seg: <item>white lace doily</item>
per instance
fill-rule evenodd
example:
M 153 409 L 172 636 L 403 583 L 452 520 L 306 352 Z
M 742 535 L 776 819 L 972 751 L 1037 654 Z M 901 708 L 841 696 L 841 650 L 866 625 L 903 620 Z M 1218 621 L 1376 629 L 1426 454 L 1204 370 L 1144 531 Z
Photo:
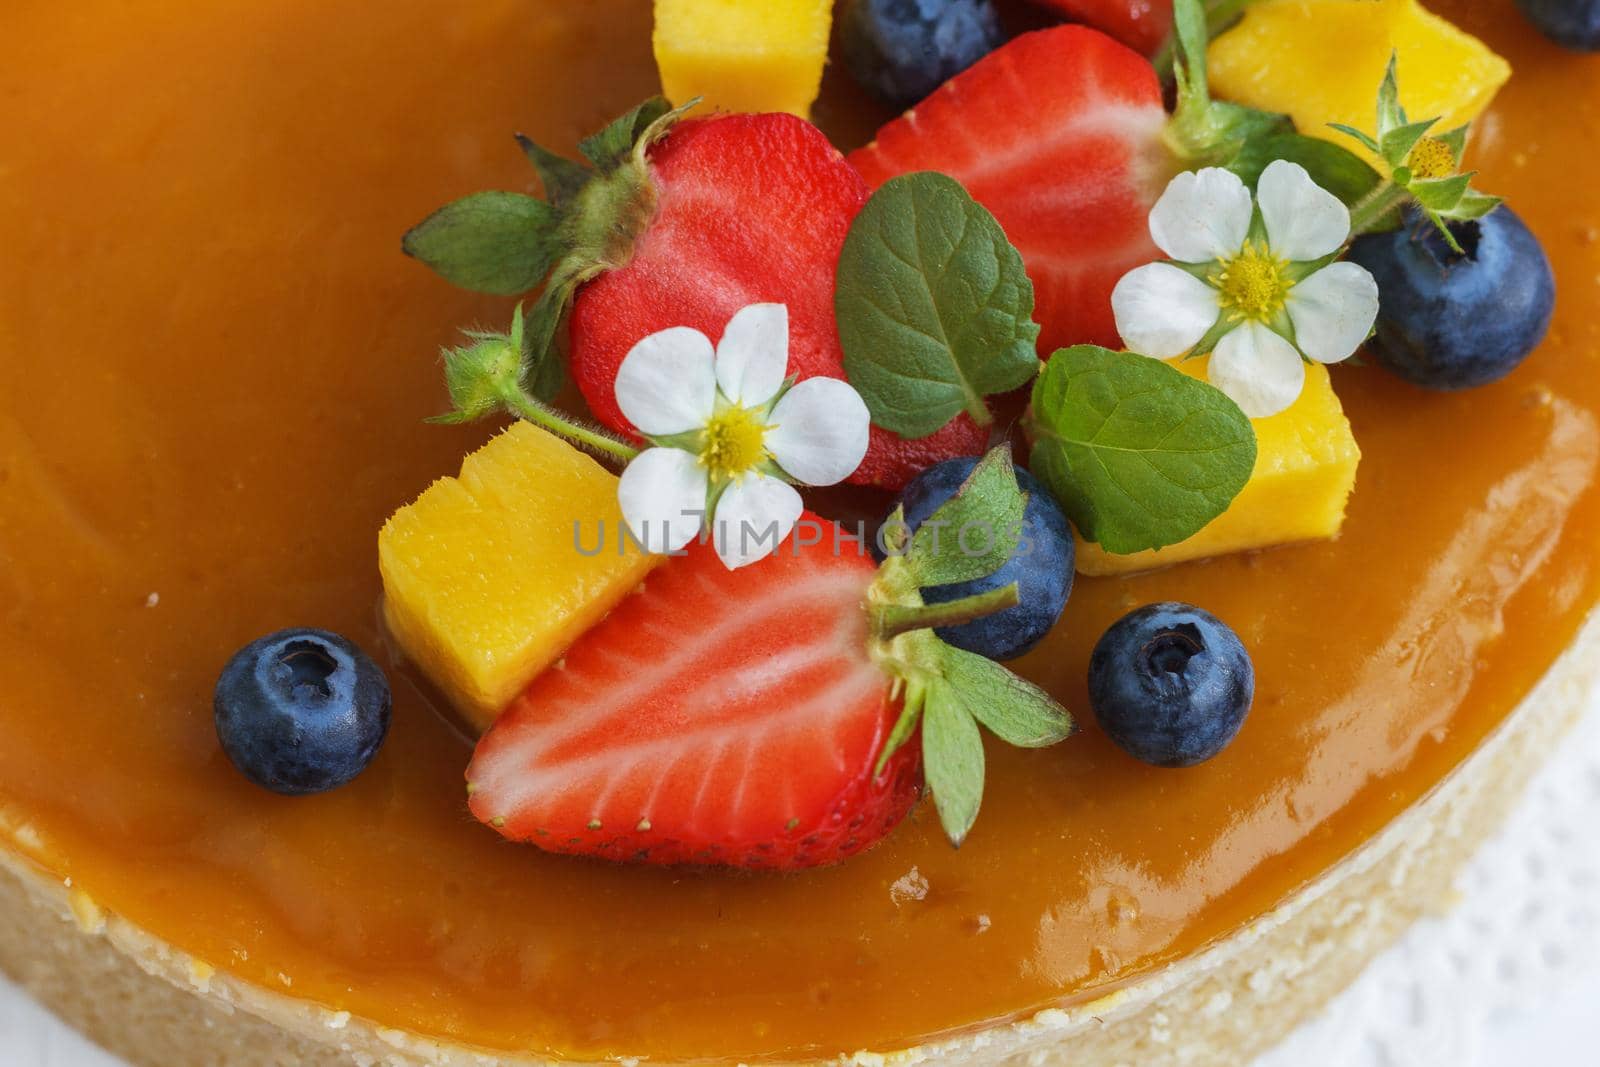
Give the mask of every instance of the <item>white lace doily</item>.
M 1446 916 L 1421 922 L 1320 1015 L 1254 1067 L 1565 1067 L 1600 1062 L 1600 1038 L 1595 1037 L 1595 1006 L 1600 1004 L 1600 704 L 1600 699 L 1539 774 L 1499 835 L 1483 847 L 1461 879 L 1459 904 Z M 0 1063 L 10 1067 L 119 1067 L 121 1062 L 101 1051 L 0 979 Z
M 1506 1067 L 1556 1067 L 1600 1063 L 1600 1040 L 1594 1033 L 1596 1007 L 1600 1005 L 1600 704 L 1598 700 L 1533 782 L 1496 837 L 1485 844 L 1458 882 L 1460 901 L 1445 916 L 1419 922 L 1319 1016 L 1258 1062 L 1256 1067 Z

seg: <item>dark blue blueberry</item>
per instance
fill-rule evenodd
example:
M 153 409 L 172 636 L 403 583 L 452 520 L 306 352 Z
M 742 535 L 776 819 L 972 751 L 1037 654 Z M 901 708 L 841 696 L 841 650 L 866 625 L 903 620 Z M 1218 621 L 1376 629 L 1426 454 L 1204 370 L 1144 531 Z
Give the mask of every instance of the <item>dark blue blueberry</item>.
M 1197 765 L 1217 754 L 1233 740 L 1252 704 L 1255 677 L 1250 657 L 1233 631 L 1210 613 L 1187 604 L 1170 602 L 1145 606 L 1123 617 L 1102 636 L 1091 656 L 1089 670 L 1089 700 L 1102 729 L 1121 748 L 1141 761 L 1165 768 Z
M 1600 51 L 1600 0 L 1517 0 L 1518 5 L 1524 14 L 1546 37 L 1567 48 L 1579 51 Z
M 991 0 L 848 0 L 841 13 L 841 52 L 848 71 L 863 87 L 892 107 L 904 108 L 915 104 L 1004 42 L 1005 37 Z
M 1514 213 L 1503 205 L 1479 221 L 1450 224 L 1464 252 L 1454 252 L 1432 224 L 1415 217 L 1397 231 L 1360 237 L 1352 246 L 1349 258 L 1367 268 L 1379 284 L 1380 304 L 1375 336 L 1367 349 L 1376 362 L 1415 385 L 1444 390 L 1471 388 L 1499 380 L 1516 367 L 1541 342 L 1549 325 L 1556 293 L 1551 267 L 1537 239 Z
M 951 645 L 995 659 L 1011 659 L 1028 652 L 1048 633 L 1060 616 L 1071 592 L 1074 572 L 1075 548 L 1068 520 L 1049 492 L 1026 470 L 1016 468 L 1017 484 L 1029 494 L 1018 551 L 995 573 L 983 579 L 923 589 L 924 601 L 939 604 L 1017 583 L 1020 602 L 1012 608 L 957 626 L 936 629 L 936 635 Z M 979 457 L 961 457 L 941 462 L 920 472 L 903 490 L 898 499 L 908 529 L 916 530 L 961 487 L 976 465 Z M 939 530 L 940 536 L 959 537 L 959 530 Z
M 261 637 L 239 650 L 223 669 L 214 692 L 215 726 L 224 751 L 240 773 L 262 787 L 288 796 L 326 792 L 350 781 L 369 765 L 387 734 L 391 711 L 390 687 L 382 671 L 353 643 L 334 633 L 313 629 L 290 629 Z

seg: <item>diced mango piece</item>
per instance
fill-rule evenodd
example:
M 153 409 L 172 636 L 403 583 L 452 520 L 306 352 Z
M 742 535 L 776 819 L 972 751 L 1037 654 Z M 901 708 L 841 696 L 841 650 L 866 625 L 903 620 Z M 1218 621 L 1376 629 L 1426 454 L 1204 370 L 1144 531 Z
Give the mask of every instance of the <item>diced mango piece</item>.
M 1160 550 L 1121 555 L 1107 553 L 1098 545 L 1078 539 L 1076 559 L 1078 572 L 1089 575 L 1125 574 L 1187 561 L 1273 545 L 1334 537 L 1342 525 L 1347 500 L 1354 484 L 1360 452 L 1326 369 L 1323 365 L 1308 365 L 1305 386 L 1298 400 L 1281 414 L 1253 421 L 1259 449 L 1251 478 L 1226 512 L 1188 540 Z M 1208 360 L 1177 363 L 1178 369 L 1203 380 Z
M 1269 111 L 1288 113 L 1301 133 L 1326 138 L 1377 161 L 1353 139 L 1329 128 L 1328 123 L 1342 123 L 1371 134 L 1375 125 L 1376 95 L 1392 52 L 1396 53 L 1401 102 L 1412 121 L 1440 116 L 1436 130 L 1441 133 L 1478 118 L 1510 74 L 1509 64 L 1478 40 L 1411 0 L 1266 0 L 1248 7 L 1240 23 L 1213 41 L 1208 52 L 1212 90 L 1218 97 Z
M 677 106 L 699 95 L 709 107 L 734 112 L 788 112 L 805 119 L 818 94 L 829 41 L 832 0 L 655 0 L 654 51 L 665 95 Z
M 464 460 L 459 477 L 441 479 L 389 519 L 378 537 L 387 624 L 402 647 L 472 725 L 485 730 L 532 678 L 563 654 L 575 639 L 636 588 L 659 557 L 645 554 L 632 543 L 619 552 L 621 515 L 617 501 L 617 478 L 588 456 L 545 431 L 520 421 Z

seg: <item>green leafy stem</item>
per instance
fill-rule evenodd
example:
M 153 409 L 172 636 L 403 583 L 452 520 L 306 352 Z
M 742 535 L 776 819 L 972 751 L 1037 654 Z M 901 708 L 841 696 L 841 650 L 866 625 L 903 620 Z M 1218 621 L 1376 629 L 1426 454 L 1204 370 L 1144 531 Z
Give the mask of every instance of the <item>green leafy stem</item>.
M 624 464 L 638 455 L 638 450 L 624 440 L 596 426 L 561 411 L 531 395 L 522 382 L 527 361 L 527 340 L 521 304 L 514 311 L 510 333 L 469 332 L 474 344 L 444 351 L 445 375 L 453 406 L 451 411 L 428 421 L 451 424 L 473 421 L 505 412 L 545 429 L 593 453 Z
M 1465 125 L 1434 135 L 1439 117 L 1410 122 L 1399 98 L 1397 53 L 1392 53 L 1378 92 L 1374 135 L 1343 124 L 1332 124 L 1332 128 L 1355 140 L 1383 161 L 1390 173 L 1351 206 L 1351 236 L 1397 226 L 1401 209 L 1412 204 L 1435 226 L 1454 251 L 1463 251 L 1448 223 L 1479 219 L 1499 206 L 1502 199 L 1473 190 L 1470 183 L 1476 172 L 1459 172 L 1470 126 Z
M 924 774 L 947 838 L 957 847 L 965 840 L 977 816 L 983 791 L 985 759 L 980 724 L 1001 741 L 1021 747 L 1043 747 L 1067 738 L 1075 729 L 1070 714 L 1046 692 L 995 662 L 944 643 L 932 628 L 957 625 L 1016 605 L 1019 593 L 1015 583 L 944 603 L 925 603 L 922 589 L 991 576 L 1018 550 L 1027 496 L 1017 482 L 1009 447 L 999 446 L 982 458 L 957 492 L 912 533 L 897 510 L 884 527 L 887 556 L 868 596 L 872 659 L 892 678 L 902 709 L 879 755 L 874 774 L 881 774 L 890 758 L 920 729 Z M 976 551 L 959 536 L 938 537 L 938 530 L 958 531 L 974 527 L 984 530 L 984 542 Z

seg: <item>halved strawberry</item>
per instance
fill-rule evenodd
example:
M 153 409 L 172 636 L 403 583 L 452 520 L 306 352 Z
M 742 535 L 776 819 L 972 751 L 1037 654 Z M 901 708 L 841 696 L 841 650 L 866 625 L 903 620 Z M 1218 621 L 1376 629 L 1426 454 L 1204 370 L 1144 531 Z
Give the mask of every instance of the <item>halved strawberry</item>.
M 1059 26 L 1020 35 L 945 84 L 915 108 L 881 128 L 873 142 L 848 156 L 873 187 L 907 171 L 936 170 L 954 177 L 995 216 L 1021 254 L 1034 286 L 1041 356 L 1073 343 L 1094 343 L 1120 348 L 1109 293 L 1123 273 L 1159 256 L 1148 232 L 1148 212 L 1177 167 L 1161 136 L 1167 120 L 1157 75 L 1148 60 L 1102 33 L 1080 26 Z
M 539 676 L 481 739 L 467 774 L 471 812 L 504 836 L 556 852 L 660 864 L 689 863 L 789 869 L 835 863 L 877 842 L 906 815 L 919 793 L 923 767 L 951 842 L 961 843 L 976 817 L 982 790 L 984 757 L 978 722 L 1009 743 L 1033 747 L 1052 744 L 1071 733 L 1071 718 L 1051 697 L 989 660 L 942 643 L 932 629 L 1016 605 L 1016 583 L 954 601 L 925 605 L 919 587 L 992 574 L 1017 552 L 1025 499 L 1006 448 L 991 451 L 926 526 L 965 530 L 974 521 L 993 531 L 985 550 L 975 555 L 953 537 L 911 535 L 897 516 L 890 524 L 890 557 L 876 569 L 857 541 L 838 527 L 808 513 L 785 544 L 757 563 L 729 571 L 709 544 L 698 543 L 654 570 L 638 591 L 574 644 L 559 665 Z
M 569 651 L 562 666 L 541 675 L 483 738 L 468 772 L 473 813 L 508 837 L 552 851 L 637 861 L 793 868 L 837 862 L 876 842 L 904 817 L 920 793 L 920 746 L 900 746 L 880 775 L 873 769 L 899 713 L 885 676 L 869 657 L 865 599 L 876 568 L 848 542 L 837 556 L 830 537 L 796 551 L 782 550 L 756 565 L 729 572 L 707 544 L 655 570 L 644 586 Z
M 1172 0 L 1034 0 L 1040 5 L 1051 9 L 1075 22 L 1079 22 L 1103 31 L 1145 55 L 1151 55 L 1159 49 L 1172 27 Z

